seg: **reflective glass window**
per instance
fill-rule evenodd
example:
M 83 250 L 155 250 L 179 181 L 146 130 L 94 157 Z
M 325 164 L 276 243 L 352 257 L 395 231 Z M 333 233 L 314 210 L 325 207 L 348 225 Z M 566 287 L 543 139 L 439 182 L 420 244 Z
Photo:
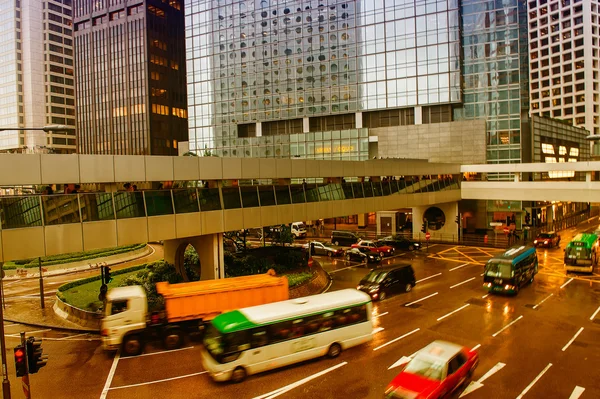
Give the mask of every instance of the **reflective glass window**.
M 91 193 L 79 194 L 79 201 L 81 209 L 82 222 L 92 221 L 113 220 L 115 217 L 113 203 L 113 197 L 111 193 Z

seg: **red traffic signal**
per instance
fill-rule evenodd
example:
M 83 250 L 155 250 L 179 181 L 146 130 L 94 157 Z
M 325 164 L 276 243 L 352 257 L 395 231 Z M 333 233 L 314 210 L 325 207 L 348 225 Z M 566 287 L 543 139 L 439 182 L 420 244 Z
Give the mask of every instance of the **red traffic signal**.
M 27 361 L 27 356 L 25 347 L 22 344 L 14 348 L 14 354 L 16 374 L 17 377 L 21 377 L 28 374 Z

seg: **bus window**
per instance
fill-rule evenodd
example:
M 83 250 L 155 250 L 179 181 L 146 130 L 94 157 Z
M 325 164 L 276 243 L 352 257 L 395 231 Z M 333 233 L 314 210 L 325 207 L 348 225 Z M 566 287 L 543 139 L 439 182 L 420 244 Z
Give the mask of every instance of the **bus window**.
M 306 334 L 310 334 L 315 333 L 319 330 L 320 324 L 320 320 L 322 319 L 321 315 L 317 315 L 306 318 L 306 327 L 305 325 Z
M 334 322 L 333 318 L 334 314 L 334 312 L 328 312 L 321 315 L 321 317 L 322 323 L 321 321 L 319 332 L 330 330 L 333 326 Z
M 302 319 L 298 319 L 293 321 L 292 326 L 292 330 L 290 338 L 297 338 L 303 336 L 304 334 L 305 327 L 304 326 L 304 320 Z
M 269 335 L 271 339 L 271 343 L 280 342 L 289 339 L 292 331 L 292 323 L 289 321 L 285 321 L 274 324 L 269 327 Z
M 266 328 L 258 328 L 252 331 L 251 342 L 251 346 L 252 348 L 256 348 L 261 347 L 267 345 L 268 341 Z

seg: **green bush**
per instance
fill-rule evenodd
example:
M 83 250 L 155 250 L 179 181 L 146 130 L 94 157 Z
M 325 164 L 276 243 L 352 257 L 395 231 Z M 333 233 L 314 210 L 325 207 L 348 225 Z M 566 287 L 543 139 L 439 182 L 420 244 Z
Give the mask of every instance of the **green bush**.
M 274 269 L 277 274 L 284 274 L 295 270 L 304 269 L 307 265 L 307 260 L 305 254 L 297 248 L 273 246 L 251 249 L 242 254 L 235 254 L 226 253 L 224 257 L 225 265 L 225 272 L 227 277 L 231 277 L 265 273 L 270 269 Z
M 194 247 L 189 244 L 184 253 L 184 269 L 189 281 L 196 281 L 200 280 L 200 274 L 196 271 L 200 270 L 200 264 L 199 257 Z
M 140 271 L 136 275 L 127 277 L 119 286 L 139 285 L 143 287 L 146 292 L 148 303 L 148 307 L 150 311 L 162 309 L 164 304 L 163 298 L 156 292 L 156 283 L 166 281 L 171 284 L 175 284 L 183 281 L 182 275 L 178 274 L 174 266 L 162 261 L 158 261 L 147 265 Z
M 90 277 L 69 282 L 63 285 L 58 288 L 58 292 L 62 292 L 74 287 L 96 281 L 101 279 L 101 275 L 99 275 Z M 114 276 L 127 273 L 146 268 L 146 264 L 141 264 L 143 265 L 138 265 L 118 270 L 111 271 L 111 276 Z
M 75 262 L 109 256 L 137 250 L 145 247 L 147 244 L 133 244 L 135 245 L 130 245 L 113 248 L 93 250 L 89 251 L 55 255 L 41 258 L 42 263 L 42 267 L 59 264 Z M 14 265 L 18 267 L 31 268 L 35 268 L 39 267 L 38 258 L 32 258 L 34 259 L 17 260 L 5 263 L 3 269 L 8 270 L 12 270 L 8 268 Z
M 4 265 L 3 268 L 5 270 L 17 270 L 15 269 L 20 268 L 16 265 Z
M 292 288 L 300 285 L 305 282 L 310 280 L 313 276 L 313 274 L 311 273 L 305 272 L 303 273 L 291 274 L 287 275 L 289 288 Z

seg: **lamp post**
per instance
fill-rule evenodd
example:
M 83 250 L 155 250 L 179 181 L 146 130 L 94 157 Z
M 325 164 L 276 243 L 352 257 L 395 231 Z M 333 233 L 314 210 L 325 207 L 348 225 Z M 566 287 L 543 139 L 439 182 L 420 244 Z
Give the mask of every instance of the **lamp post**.
M 74 128 L 64 125 L 53 124 L 55 125 L 48 125 L 41 127 L 0 127 L 0 132 L 3 131 L 43 131 L 47 133 L 50 132 L 74 130 Z M 31 148 L 48 148 L 43 146 L 35 145 Z M 29 148 L 31 146 L 24 146 L 23 149 Z

